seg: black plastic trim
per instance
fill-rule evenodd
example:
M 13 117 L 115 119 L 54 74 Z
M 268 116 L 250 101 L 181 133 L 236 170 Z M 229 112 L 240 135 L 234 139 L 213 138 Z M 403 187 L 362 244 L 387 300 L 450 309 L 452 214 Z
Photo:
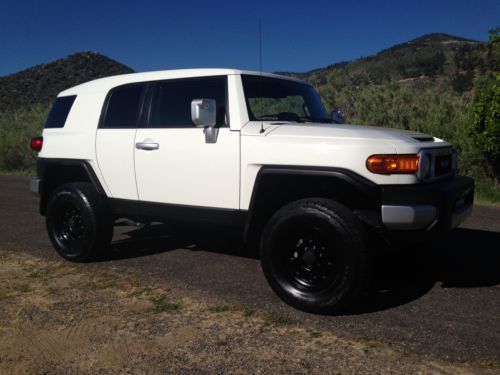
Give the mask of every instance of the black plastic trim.
M 193 222 L 208 223 L 216 225 L 221 225 L 233 227 L 243 228 L 247 218 L 248 212 L 244 210 L 215 208 L 209 207 L 185 205 L 160 203 L 121 199 L 110 198 L 109 202 L 116 218 L 125 217 L 139 221 L 144 221 L 148 222 L 155 221 L 180 222 Z
M 59 174 L 54 177 L 50 177 L 46 176 L 46 171 L 48 167 L 56 167 L 59 169 L 63 169 L 69 167 L 73 170 L 76 169 L 83 173 L 88 181 L 93 184 L 96 190 L 99 194 L 106 195 L 105 191 L 90 164 L 86 160 L 72 159 L 48 158 L 37 158 L 37 176 L 40 180 L 39 185 L 40 202 L 39 207 L 40 214 L 45 215 L 45 210 L 47 201 L 52 190 L 54 188 L 60 183 L 64 183 L 66 176 L 62 174 Z M 74 180 L 69 179 L 68 182 L 73 182 Z
M 381 191 L 380 186 L 365 178 L 347 169 L 326 167 L 302 166 L 266 165 L 261 168 L 256 177 L 249 206 L 249 213 L 247 223 L 245 227 L 245 240 L 253 246 L 257 244 L 262 230 L 268 217 L 261 217 L 258 212 L 260 209 L 259 196 L 263 193 L 261 187 L 266 176 L 309 177 L 325 177 L 332 181 L 337 181 L 341 182 L 342 187 L 353 187 L 349 191 L 351 200 L 356 201 L 361 206 L 356 208 L 362 208 L 371 212 L 371 216 L 377 217 L 381 203 Z M 335 192 L 332 191 L 330 196 L 335 197 Z
M 43 192 L 43 183 L 45 176 L 45 171 L 48 166 L 64 166 L 79 167 L 83 169 L 87 176 L 89 180 L 94 186 L 99 194 L 106 194 L 101 184 L 89 162 L 85 160 L 75 159 L 48 158 L 40 158 L 40 156 L 37 160 L 37 174 L 38 178 L 42 181 L 42 185 L 39 191 Z
M 454 217 L 469 209 L 473 205 L 475 184 L 473 178 L 462 176 L 455 176 L 442 181 L 424 184 L 408 185 L 382 185 L 382 204 L 387 205 L 414 205 L 425 204 L 435 206 L 438 212 L 437 222 L 432 228 L 431 232 L 436 233 L 440 232 L 442 233 L 452 228 Z
M 315 176 L 330 177 L 342 180 L 355 187 L 356 189 L 380 204 L 381 200 L 381 191 L 380 186 L 365 178 L 349 170 L 340 168 L 305 166 L 293 166 L 271 165 L 266 165 L 261 168 L 257 174 L 250 202 L 250 213 L 251 211 L 256 199 L 256 195 L 258 191 L 263 177 L 267 175 L 282 175 L 305 176 Z

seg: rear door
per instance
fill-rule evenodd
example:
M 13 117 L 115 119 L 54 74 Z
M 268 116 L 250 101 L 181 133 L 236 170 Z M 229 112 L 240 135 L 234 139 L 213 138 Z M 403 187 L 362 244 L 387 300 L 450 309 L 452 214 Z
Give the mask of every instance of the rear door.
M 135 170 L 139 200 L 144 201 L 179 205 L 233 209 L 239 209 L 239 131 L 230 131 L 227 100 L 227 76 L 216 76 L 162 81 L 155 84 L 149 110 L 149 127 L 137 130 L 135 137 Z M 217 106 L 217 124 L 219 131 L 216 143 L 206 143 L 204 129 L 195 127 L 191 120 L 191 100 L 202 98 L 215 99 Z
M 106 99 L 96 138 L 96 151 L 99 168 L 107 186 L 113 198 L 133 200 L 138 200 L 134 169 L 134 142 L 137 129 L 140 125 L 141 112 L 147 85 L 143 83 L 120 86 L 111 90 Z

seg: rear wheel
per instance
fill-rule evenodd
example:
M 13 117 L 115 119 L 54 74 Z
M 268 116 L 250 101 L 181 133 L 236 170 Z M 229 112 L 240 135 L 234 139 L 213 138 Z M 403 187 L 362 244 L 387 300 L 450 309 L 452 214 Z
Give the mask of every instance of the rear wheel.
M 343 312 L 355 302 L 367 281 L 369 273 L 368 256 L 364 243 L 363 228 L 361 224 L 348 208 L 336 202 L 325 199 L 304 199 L 287 205 L 276 212 L 265 227 L 261 242 L 261 260 L 264 273 L 271 286 L 278 296 L 291 305 L 305 311 L 320 313 Z
M 111 213 L 104 199 L 90 183 L 71 183 L 63 185 L 56 189 L 50 197 L 47 204 L 46 224 L 49 237 L 56 250 L 63 258 L 77 262 L 89 261 L 95 257 L 98 252 L 108 248 L 112 238 L 113 228 L 113 222 Z

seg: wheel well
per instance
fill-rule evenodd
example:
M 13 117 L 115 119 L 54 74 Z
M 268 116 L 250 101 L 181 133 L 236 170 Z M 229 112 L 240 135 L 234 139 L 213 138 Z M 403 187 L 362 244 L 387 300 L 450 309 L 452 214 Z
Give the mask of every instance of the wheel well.
M 78 182 L 92 182 L 87 170 L 81 165 L 59 165 L 55 164 L 53 165 L 47 165 L 44 170 L 43 177 L 43 184 L 40 203 L 40 214 L 45 215 L 47 202 L 52 193 L 57 187 L 67 183 Z
M 250 205 L 249 216 L 245 230 L 245 239 L 250 246 L 258 245 L 261 233 L 269 218 L 279 209 L 289 203 L 303 198 L 323 198 L 332 199 L 346 206 L 352 210 L 372 210 L 376 208 L 380 200 L 379 189 L 371 182 L 367 183 L 351 176 L 338 172 L 301 173 L 294 172 L 263 173 L 257 177 Z

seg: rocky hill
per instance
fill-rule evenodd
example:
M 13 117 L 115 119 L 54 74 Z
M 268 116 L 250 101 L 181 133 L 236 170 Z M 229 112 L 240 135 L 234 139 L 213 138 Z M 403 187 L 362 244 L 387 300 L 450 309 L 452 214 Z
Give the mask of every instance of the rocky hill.
M 0 78 L 0 111 L 13 110 L 36 104 L 47 104 L 53 101 L 56 95 L 61 91 L 69 87 L 94 79 L 108 76 L 134 72 L 131 68 L 98 53 L 92 52 L 80 52 L 47 64 L 38 65 L 14 74 Z

